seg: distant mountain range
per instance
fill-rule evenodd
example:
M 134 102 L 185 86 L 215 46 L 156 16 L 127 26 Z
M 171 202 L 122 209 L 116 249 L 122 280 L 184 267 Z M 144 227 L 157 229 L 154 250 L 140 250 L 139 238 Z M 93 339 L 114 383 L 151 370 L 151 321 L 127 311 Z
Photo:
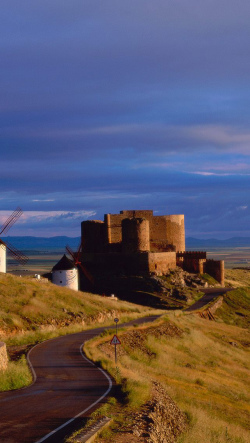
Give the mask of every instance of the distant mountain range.
M 228 248 L 233 247 L 231 248 L 240 247 L 250 247 L 250 238 L 248 237 L 235 237 L 227 239 L 222 240 L 214 239 L 198 239 L 190 237 L 186 237 L 186 249 L 193 248 L 201 249 L 202 248 L 206 249 L 211 248 Z
M 77 250 L 80 243 L 80 237 L 76 237 L 58 236 L 46 238 L 45 237 L 19 236 L 7 236 L 2 238 L 2 240 L 10 242 L 15 247 L 23 251 L 27 250 L 48 251 L 56 250 L 60 250 L 64 251 L 66 245 L 69 245 L 73 250 Z M 217 248 L 240 247 L 250 247 L 250 237 L 235 237 L 228 239 L 224 240 L 212 239 L 199 239 L 191 237 L 186 237 L 186 249 L 208 250 L 210 248 Z
M 73 250 L 77 250 L 79 246 L 80 242 L 80 237 L 75 237 L 73 238 L 65 236 L 58 236 L 46 238 L 47 237 L 18 236 L 6 236 L 1 239 L 10 243 L 16 248 L 22 251 L 29 250 L 46 251 L 60 250 L 64 251 L 66 246 L 69 245 Z

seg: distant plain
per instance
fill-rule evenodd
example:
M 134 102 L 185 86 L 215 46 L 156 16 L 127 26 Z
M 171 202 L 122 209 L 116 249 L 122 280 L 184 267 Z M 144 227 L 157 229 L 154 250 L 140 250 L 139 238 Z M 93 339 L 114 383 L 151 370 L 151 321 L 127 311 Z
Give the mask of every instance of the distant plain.
M 57 263 L 66 251 L 62 248 L 51 250 L 45 250 L 41 251 L 25 250 L 24 252 L 29 259 L 26 265 L 22 266 L 19 265 L 10 258 L 7 267 L 9 272 L 17 274 L 30 273 L 39 274 L 43 274 L 51 271 L 53 266 Z M 244 247 L 230 247 L 220 248 L 211 247 L 207 249 L 207 258 L 217 260 L 225 260 L 225 268 L 230 269 L 238 267 L 250 268 L 250 246 Z M 205 248 L 199 248 L 199 250 L 205 250 Z M 194 250 L 194 248 L 189 248 L 189 250 Z

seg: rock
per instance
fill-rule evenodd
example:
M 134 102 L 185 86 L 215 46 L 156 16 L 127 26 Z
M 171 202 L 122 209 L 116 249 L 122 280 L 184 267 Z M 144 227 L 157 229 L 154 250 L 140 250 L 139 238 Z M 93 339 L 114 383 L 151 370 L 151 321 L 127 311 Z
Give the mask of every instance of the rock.
M 0 370 L 6 370 L 8 365 L 8 357 L 6 348 L 6 344 L 4 342 L 0 342 Z

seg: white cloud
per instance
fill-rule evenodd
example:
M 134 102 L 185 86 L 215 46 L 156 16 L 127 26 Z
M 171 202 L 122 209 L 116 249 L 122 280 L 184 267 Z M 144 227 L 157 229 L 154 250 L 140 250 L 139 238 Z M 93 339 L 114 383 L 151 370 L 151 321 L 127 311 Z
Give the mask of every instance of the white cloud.
M 241 210 L 245 210 L 249 207 L 246 205 L 242 205 L 244 206 L 240 206 L 236 209 Z
M 31 201 L 36 202 L 53 202 L 56 200 L 54 199 L 34 199 Z
M 64 220 L 72 220 L 76 219 L 76 220 L 80 219 L 84 220 L 95 215 L 97 213 L 94 211 L 70 211 L 72 212 L 66 211 L 24 211 L 22 215 L 18 221 L 18 223 L 22 224 L 26 224 L 31 222 L 33 224 L 41 222 L 46 222 L 50 223 L 51 222 L 59 219 Z M 11 215 L 11 211 L 0 211 L 0 223 L 4 224 L 7 218 Z

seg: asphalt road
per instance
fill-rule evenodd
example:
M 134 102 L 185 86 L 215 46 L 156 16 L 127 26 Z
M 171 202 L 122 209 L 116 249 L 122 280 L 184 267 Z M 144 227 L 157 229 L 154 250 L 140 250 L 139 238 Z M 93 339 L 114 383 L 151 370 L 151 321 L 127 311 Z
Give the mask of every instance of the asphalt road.
M 215 298 L 216 298 L 220 295 L 222 295 L 231 290 L 233 289 L 231 288 L 209 288 L 205 289 L 200 289 L 203 293 L 204 291 L 204 296 L 184 311 L 188 312 L 198 310 L 202 308 Z
M 0 393 L 0 443 L 29 443 L 33 442 L 62 443 L 65 436 L 75 428 L 78 422 L 89 415 L 104 399 L 110 391 L 112 384 L 110 377 L 101 369 L 97 367 L 84 356 L 81 351 L 82 346 L 85 341 L 100 334 L 106 327 L 61 337 L 41 343 L 30 350 L 29 358 L 35 380 L 31 386 L 24 389 Z M 135 320 L 127 324 L 143 323 L 155 320 L 158 316 L 153 316 Z

